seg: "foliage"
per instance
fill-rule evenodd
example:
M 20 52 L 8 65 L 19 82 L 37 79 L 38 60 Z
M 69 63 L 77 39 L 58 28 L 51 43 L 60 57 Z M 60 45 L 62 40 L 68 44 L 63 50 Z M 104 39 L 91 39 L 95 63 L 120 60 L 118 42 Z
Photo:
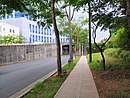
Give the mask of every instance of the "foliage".
M 115 57 L 111 57 L 113 56 L 107 54 L 105 50 L 106 65 L 106 70 L 117 68 L 129 68 L 129 63 L 130 59 L 128 59 L 117 57 L 119 58 Z M 101 67 L 102 63 L 101 65 L 102 61 L 101 57 L 99 53 L 93 53 L 93 57 L 92 55 L 93 59 L 92 63 L 89 63 L 89 65 L 92 71 L 93 70 L 102 70 L 102 65 Z M 118 52 L 120 49 L 118 50 L 117 48 Z M 108 53 L 108 50 L 107 51 Z
M 105 54 L 111 56 L 118 58 L 121 58 L 125 61 L 129 61 L 130 59 L 130 51 L 126 50 L 122 50 L 121 48 L 110 48 L 105 50 Z
M 130 48 L 130 40 L 128 35 L 125 29 L 126 28 L 120 28 L 114 33 L 113 33 L 111 38 L 106 45 L 108 49 L 109 48 L 119 48 L 126 49 Z
M 6 36 L 0 36 L 0 44 L 16 44 L 25 43 L 26 41 L 26 40 L 23 36 L 19 35 L 21 36 L 13 36 L 15 35 L 11 36 L 13 35 L 10 35 Z
M 114 29 L 116 30 L 121 27 L 125 27 L 127 26 L 126 17 L 126 0 L 95 0 L 95 2 L 92 2 L 92 10 L 93 14 L 92 18 L 93 16 L 92 20 L 97 22 L 98 25 L 102 27 L 102 29 L 111 28 L 109 29 Z
M 100 63 L 102 58 L 100 54 L 98 53 L 93 53 L 92 56 L 93 54 L 92 58 L 93 60 L 90 64 L 89 62 L 90 69 L 95 70 L 101 70 L 102 69 L 101 64 L 102 63 Z

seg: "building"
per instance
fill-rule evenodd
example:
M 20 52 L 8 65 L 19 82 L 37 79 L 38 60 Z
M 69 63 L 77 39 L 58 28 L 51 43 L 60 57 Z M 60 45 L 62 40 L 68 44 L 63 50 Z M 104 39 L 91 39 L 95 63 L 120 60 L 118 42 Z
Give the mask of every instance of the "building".
M 17 26 L 18 27 L 19 27 L 20 32 L 19 30 L 20 35 L 24 36 L 27 40 L 28 43 L 35 43 L 40 42 L 49 43 L 56 42 L 56 40 L 55 36 L 54 31 L 53 29 L 45 28 L 41 26 L 38 25 L 36 21 L 35 21 L 31 18 L 29 16 L 27 12 L 23 12 L 13 11 L 14 12 L 10 15 L 6 15 L 5 17 L 1 17 L 0 20 L 0 22 L 8 23 L 8 24 Z M 68 38 L 67 35 L 60 35 L 60 42 L 62 43 L 66 43 L 68 42 Z
M 0 36 L 14 35 L 19 35 L 19 27 L 17 27 L 13 25 L 12 25 L 6 23 L 0 22 Z

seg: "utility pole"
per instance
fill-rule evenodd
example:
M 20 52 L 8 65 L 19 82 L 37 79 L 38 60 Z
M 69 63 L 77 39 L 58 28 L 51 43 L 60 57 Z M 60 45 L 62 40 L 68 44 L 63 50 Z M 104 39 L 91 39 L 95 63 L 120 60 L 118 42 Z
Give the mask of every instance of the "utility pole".
M 91 37 L 91 0 L 89 0 L 88 7 L 89 5 L 89 61 L 91 64 L 92 60 L 92 50 Z

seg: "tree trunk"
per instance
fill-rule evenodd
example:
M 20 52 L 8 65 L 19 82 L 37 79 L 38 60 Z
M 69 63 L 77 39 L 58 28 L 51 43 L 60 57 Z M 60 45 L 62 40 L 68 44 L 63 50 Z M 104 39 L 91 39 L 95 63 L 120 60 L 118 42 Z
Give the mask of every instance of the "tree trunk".
M 128 21 L 128 26 L 130 30 L 130 0 L 127 0 L 127 4 L 126 13 Z
M 56 20 L 55 16 L 56 18 L 55 13 L 55 0 L 51 0 L 52 2 L 51 6 L 52 14 L 52 20 L 55 33 L 56 38 L 57 52 L 57 65 L 58 75 L 61 75 L 62 71 L 61 62 L 61 53 L 60 44 L 59 33 L 56 22 Z
M 105 65 L 105 57 L 103 53 L 103 50 L 101 48 L 100 51 L 102 57 L 102 61 L 104 72 L 106 70 Z

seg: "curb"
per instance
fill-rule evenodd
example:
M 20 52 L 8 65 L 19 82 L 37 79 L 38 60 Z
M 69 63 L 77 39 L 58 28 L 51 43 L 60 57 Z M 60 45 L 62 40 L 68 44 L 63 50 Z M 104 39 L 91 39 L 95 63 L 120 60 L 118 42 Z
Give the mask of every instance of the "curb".
M 21 97 L 30 91 L 34 86 L 36 84 L 39 82 L 42 82 L 57 72 L 57 69 L 54 70 L 43 77 L 29 85 L 21 90 L 7 98 L 20 98 Z

